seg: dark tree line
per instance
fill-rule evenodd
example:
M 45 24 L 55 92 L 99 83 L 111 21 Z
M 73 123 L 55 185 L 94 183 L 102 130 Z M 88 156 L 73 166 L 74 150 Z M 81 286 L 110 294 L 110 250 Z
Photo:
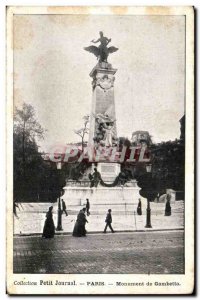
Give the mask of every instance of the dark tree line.
M 149 143 L 148 147 L 150 155 L 151 171 L 150 173 L 147 172 L 146 167 L 146 163 L 137 162 L 136 164 L 123 163 L 121 167 L 124 172 L 128 178 L 128 180 L 136 178 L 139 187 L 141 187 L 140 193 L 142 197 L 147 198 L 151 201 L 155 201 L 154 200 L 158 194 L 161 195 L 166 193 L 166 189 L 174 189 L 182 200 L 184 199 L 185 177 L 185 142 L 183 137 L 174 141 L 169 141 L 156 144 L 152 143 L 153 142 Z M 125 145 L 127 147 L 135 146 L 126 138 L 120 137 L 120 144 L 121 146 Z
M 14 174 L 13 178 L 14 182 L 14 202 L 55 202 L 59 196 L 65 184 L 65 175 L 61 170 L 57 170 L 55 163 L 48 163 L 44 161 L 42 154 L 39 150 L 38 143 L 39 139 L 43 139 L 44 131 L 40 124 L 36 121 L 35 112 L 32 106 L 24 103 L 21 109 L 15 109 L 14 122 L 13 144 L 14 160 Z
M 138 182 L 138 186 L 141 187 L 140 194 L 145 198 L 149 198 L 149 201 L 153 201 L 157 195 L 161 195 L 166 193 L 166 189 L 172 189 L 177 191 L 177 199 L 178 197 L 182 200 L 184 200 L 185 178 L 185 146 L 184 141 L 180 140 L 176 140 L 174 141 L 170 141 L 157 144 L 153 144 L 150 148 L 151 158 L 151 172 L 147 173 L 145 170 L 145 165 L 138 165 L 136 168 L 135 176 Z

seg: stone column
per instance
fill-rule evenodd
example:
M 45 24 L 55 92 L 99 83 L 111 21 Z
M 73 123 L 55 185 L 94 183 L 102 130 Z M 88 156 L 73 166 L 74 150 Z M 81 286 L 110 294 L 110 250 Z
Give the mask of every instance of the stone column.
M 100 114 L 107 115 L 110 119 L 116 120 L 115 110 L 114 93 L 114 82 L 115 78 L 114 75 L 118 69 L 113 69 L 111 64 L 103 62 L 96 65 L 91 72 L 89 76 L 93 78 L 92 85 L 93 90 L 92 109 L 90 121 L 89 144 L 92 145 L 94 144 L 94 140 L 96 128 L 97 125 L 95 121 L 95 115 Z M 114 124 L 114 131 L 117 138 L 116 122 Z
M 95 143 L 94 139 L 99 131 L 99 124 L 96 118 L 98 115 L 102 116 L 106 119 L 114 121 L 112 128 L 112 136 L 114 140 L 117 136 L 116 119 L 115 109 L 114 90 L 115 73 L 117 69 L 112 68 L 112 65 L 108 63 L 103 62 L 97 64 L 93 69 L 90 74 L 93 80 L 92 83 L 93 93 L 92 104 L 92 108 L 90 120 L 89 145 L 93 147 L 106 146 L 106 144 L 110 139 L 106 139 L 104 134 L 104 138 L 98 143 Z M 102 179 L 108 182 L 114 181 L 116 177 L 120 171 L 120 164 L 116 163 L 110 163 L 107 162 L 103 163 L 98 163 L 97 169 L 102 174 Z M 116 147 L 116 142 L 112 141 L 114 142 L 108 147 Z

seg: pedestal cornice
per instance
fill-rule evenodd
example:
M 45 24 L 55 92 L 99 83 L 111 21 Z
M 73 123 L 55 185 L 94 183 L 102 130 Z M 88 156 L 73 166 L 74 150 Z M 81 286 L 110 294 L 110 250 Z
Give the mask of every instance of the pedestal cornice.
M 98 63 L 92 70 L 89 75 L 90 75 L 90 77 L 94 78 L 97 74 L 98 73 L 106 74 L 110 74 L 114 75 L 116 73 L 117 69 L 113 69 L 111 64 L 107 63 Z

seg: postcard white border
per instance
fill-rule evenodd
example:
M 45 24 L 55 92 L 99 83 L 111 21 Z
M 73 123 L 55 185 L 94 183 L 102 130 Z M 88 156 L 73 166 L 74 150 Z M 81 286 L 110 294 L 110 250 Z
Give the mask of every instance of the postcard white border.
M 7 8 L 7 108 L 7 132 L 6 136 L 7 150 L 7 290 L 9 294 L 187 294 L 193 292 L 194 280 L 194 12 L 192 7 L 130 7 L 124 6 L 112 7 L 63 7 L 59 6 L 39 7 L 20 7 L 14 6 Z M 186 136 L 185 193 L 185 274 L 181 275 L 155 275 L 109 274 L 67 274 L 63 275 L 59 274 L 13 274 L 13 236 L 9 233 L 13 232 L 13 206 L 12 196 L 13 192 L 12 179 L 13 173 L 12 169 L 13 165 L 13 150 L 12 152 L 13 139 L 13 44 L 12 40 L 13 36 L 13 14 L 108 14 L 151 15 L 186 15 L 186 118 Z M 57 280 L 71 281 L 76 280 L 77 284 L 80 282 L 104 280 L 106 282 L 114 282 L 118 281 L 129 282 L 144 282 L 146 287 L 128 286 L 129 287 L 111 286 L 107 285 L 103 287 L 75 286 L 63 286 L 62 288 L 55 286 L 24 286 L 14 285 L 14 281 L 26 280 L 33 281 L 38 281 L 43 279 L 48 280 Z M 146 282 L 156 282 L 154 281 L 163 282 L 169 281 L 180 282 L 180 286 L 167 287 L 159 286 L 148 286 Z

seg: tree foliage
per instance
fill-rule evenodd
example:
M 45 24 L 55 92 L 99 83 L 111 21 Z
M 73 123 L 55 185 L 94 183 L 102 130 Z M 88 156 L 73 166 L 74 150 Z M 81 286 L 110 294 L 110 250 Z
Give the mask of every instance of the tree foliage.
M 13 149 L 14 155 L 14 201 L 21 202 L 33 202 L 38 201 L 53 202 L 57 200 L 65 183 L 65 176 L 62 171 L 56 169 L 56 165 L 48 163 L 43 160 L 42 154 L 39 150 L 37 140 L 41 139 L 43 138 L 44 130 L 36 120 L 34 108 L 30 105 L 24 103 L 21 109 L 16 109 L 14 119 Z
M 185 146 L 184 141 L 180 140 L 174 140 L 176 141 L 171 141 L 160 143 L 156 145 L 153 145 L 151 150 L 152 154 L 152 175 L 154 179 L 157 183 L 157 188 L 160 194 L 164 193 L 166 189 L 173 189 L 177 191 L 184 191 L 185 181 Z
M 141 186 L 141 190 L 139 192 L 141 196 L 148 199 L 148 201 L 154 201 L 158 193 L 157 190 L 157 184 L 153 177 L 151 173 L 145 173 L 141 175 L 137 178 L 137 183 L 140 188 Z
M 169 141 L 156 144 L 151 143 L 147 143 L 148 149 L 150 153 L 152 169 L 150 174 L 147 173 L 146 166 L 145 162 L 138 162 L 134 164 L 124 163 L 121 165 L 121 169 L 126 172 L 128 180 L 132 178 L 137 178 L 138 186 L 141 187 L 140 194 L 142 197 L 147 198 L 152 202 L 158 194 L 161 195 L 166 193 L 166 189 L 173 189 L 176 191 L 181 191 L 184 197 L 185 175 L 185 147 L 184 138 L 177 140 L 173 141 Z M 119 141 L 120 150 L 124 145 L 128 148 L 134 146 L 136 146 L 135 142 L 131 142 L 126 138 L 120 136 Z
M 146 173 L 145 168 L 145 164 L 138 164 L 136 167 L 135 176 L 138 182 L 139 187 L 141 187 L 140 193 L 142 197 L 148 198 L 149 196 L 150 202 L 154 200 L 157 194 L 161 195 L 166 193 L 166 189 L 173 189 L 176 191 L 180 191 L 184 192 L 185 180 L 185 145 L 183 140 L 176 140 L 174 141 L 163 142 L 158 144 L 153 144 L 150 149 L 151 153 L 151 158 L 152 170 L 150 174 Z

